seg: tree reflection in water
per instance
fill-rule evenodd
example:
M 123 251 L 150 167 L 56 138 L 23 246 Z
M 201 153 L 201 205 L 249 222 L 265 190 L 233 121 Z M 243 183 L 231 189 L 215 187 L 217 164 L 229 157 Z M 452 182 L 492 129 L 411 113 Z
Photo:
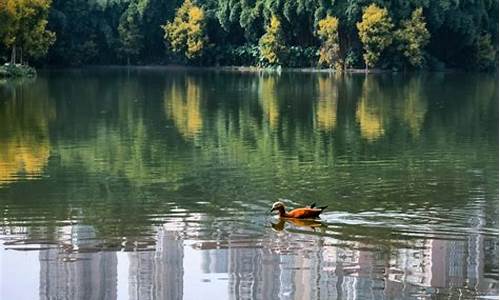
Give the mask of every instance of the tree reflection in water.
M 498 293 L 498 137 L 498 83 L 491 77 L 461 74 L 424 75 L 407 77 L 396 75 L 332 77 L 308 74 L 261 75 L 224 73 L 144 71 L 140 69 L 131 72 L 90 70 L 42 75 L 34 82 L 0 90 L 0 191 L 2 247 L 0 256 L 11 263 L 4 269 L 15 268 L 15 250 L 37 249 L 26 255 L 38 255 L 40 270 L 35 288 L 41 298 L 90 299 L 126 295 L 135 299 L 166 298 L 175 299 L 207 296 L 208 291 L 219 298 L 250 298 L 254 299 L 295 298 L 396 299 L 414 297 L 469 297 Z M 322 221 L 326 226 L 311 224 L 275 224 L 273 231 L 265 214 L 271 202 L 280 197 L 291 197 L 290 206 L 299 206 L 312 199 L 331 208 Z

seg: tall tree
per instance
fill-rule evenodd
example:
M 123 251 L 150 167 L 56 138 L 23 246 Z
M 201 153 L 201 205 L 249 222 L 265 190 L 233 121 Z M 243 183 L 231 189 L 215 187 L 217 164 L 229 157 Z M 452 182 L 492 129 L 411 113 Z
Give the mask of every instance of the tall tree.
M 131 1 L 126 11 L 122 15 L 120 19 L 120 23 L 118 27 L 118 31 L 120 40 L 120 51 L 126 59 L 128 66 L 130 63 L 130 57 L 135 58 L 140 52 L 143 46 L 143 36 L 140 27 L 141 16 L 136 3 Z
M 46 54 L 48 49 L 55 41 L 55 33 L 46 30 L 48 14 L 49 9 L 51 4 L 51 0 L 5 0 L 0 6 L 2 18 L 6 21 L 6 26 L 2 33 L 4 46 L 11 49 L 11 63 L 17 63 L 17 54 L 19 50 L 20 63 L 23 63 L 23 57 L 26 55 L 34 58 L 42 56 Z
M 480 36 L 479 36 L 476 43 L 476 47 L 474 55 L 474 64 L 475 62 L 474 68 L 480 70 L 485 70 L 498 69 L 498 50 L 493 47 L 491 40 L 491 34 L 485 34 Z
M 279 65 L 283 63 L 283 57 L 286 51 L 281 25 L 281 21 L 274 15 L 270 18 L 270 22 L 266 29 L 266 33 L 260 38 L 259 42 L 260 50 L 261 62 L 265 64 L 275 65 Z
M 362 21 L 357 23 L 357 27 L 360 39 L 363 45 L 364 51 L 363 57 L 365 62 L 366 70 L 375 66 L 379 59 L 384 49 L 385 49 L 392 43 L 392 30 L 393 26 L 392 21 L 388 13 L 387 9 L 378 7 L 376 4 L 372 4 L 365 8 L 363 12 Z
M 422 8 L 419 8 L 414 10 L 409 20 L 404 20 L 401 25 L 401 28 L 396 31 L 395 37 L 398 44 L 397 48 L 407 60 L 412 67 L 419 67 L 423 64 L 424 48 L 429 42 L 430 35 L 426 27 L 426 23 L 423 14 Z
M 205 16 L 202 8 L 193 4 L 191 0 L 185 0 L 181 7 L 177 11 L 174 20 L 161 27 L 165 30 L 165 38 L 168 42 L 174 52 L 183 53 L 187 59 L 192 59 L 201 56 L 207 41 L 205 30 Z
M 325 18 L 320 20 L 318 23 L 317 35 L 318 35 L 322 42 L 319 53 L 319 63 L 324 64 L 341 72 L 343 65 L 340 55 L 339 36 L 338 31 L 338 27 L 339 23 L 337 17 L 328 16 Z

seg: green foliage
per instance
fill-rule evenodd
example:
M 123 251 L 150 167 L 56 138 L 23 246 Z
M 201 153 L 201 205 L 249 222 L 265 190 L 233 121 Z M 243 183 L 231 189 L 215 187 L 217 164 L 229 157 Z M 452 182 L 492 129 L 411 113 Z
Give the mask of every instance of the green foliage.
M 11 62 L 16 64 L 16 60 L 17 51 L 19 50 L 21 64 L 23 61 L 23 55 L 34 58 L 46 55 L 48 48 L 55 42 L 55 33 L 46 30 L 48 13 L 51 2 L 50 0 L 4 0 L 0 6 L 0 19 L 4 22 L 3 29 L 0 31 L 3 43 L 6 48 L 12 48 L 12 53 Z
M 334 68 L 339 71 L 343 70 L 343 63 L 340 57 L 340 50 L 338 29 L 339 23 L 337 17 L 328 16 L 318 22 L 317 36 L 321 39 L 322 43 L 319 52 L 319 64 L 324 64 L 331 68 Z
M 10 64 L 6 64 L 2 66 L 0 66 L 0 78 L 5 77 L 31 77 L 36 76 L 36 71 L 35 69 L 31 67 L 26 65 Z
M 395 32 L 395 37 L 398 45 L 397 47 L 402 53 L 412 67 L 422 67 L 424 55 L 424 47 L 428 44 L 430 37 L 428 30 L 427 30 L 422 8 L 419 8 L 414 10 L 409 20 L 404 20 L 401 25 L 401 28 Z
M 124 13 L 120 19 L 120 23 L 118 27 L 118 31 L 120 40 L 120 50 L 123 55 L 127 58 L 127 64 L 131 63 L 130 62 L 130 57 L 136 57 L 140 52 L 142 48 L 144 38 L 140 29 L 139 25 L 141 21 L 141 16 L 140 12 L 136 3 L 130 2 L 128 9 Z
M 205 65 L 219 64 L 272 65 L 307 67 L 316 66 L 319 60 L 326 66 L 335 67 L 335 62 L 342 63 L 349 68 L 362 68 L 363 53 L 366 67 L 397 68 L 404 64 L 419 67 L 444 68 L 442 67 L 493 69 L 498 59 L 492 60 L 492 53 L 497 51 L 498 31 L 498 1 L 486 0 L 457 1 L 451 0 L 373 1 L 362 0 L 336 1 L 311 0 L 188 0 L 193 10 L 191 14 L 182 0 L 50 0 L 0 0 L 0 61 L 7 60 L 16 39 L 17 59 L 23 54 L 36 62 L 63 65 L 102 64 L 117 64 L 127 62 L 157 64 L 192 61 Z M 172 35 L 167 34 L 165 24 L 171 24 Z M 273 18 L 278 21 L 279 26 L 271 27 Z M 399 27 L 393 32 L 392 19 Z M 333 15 L 337 21 L 336 29 L 332 21 Z M 319 34 L 320 27 L 325 27 L 324 33 Z M 51 32 L 57 35 L 56 43 Z
M 366 66 L 366 68 L 373 68 L 378 61 L 384 49 L 385 49 L 392 43 L 392 30 L 393 26 L 392 21 L 386 8 L 379 8 L 376 4 L 372 4 L 363 10 L 362 21 L 356 24 L 361 42 L 363 43 L 363 47 L 365 52 L 363 56 Z
M 475 52 L 474 57 L 475 68 L 479 70 L 490 70 L 496 68 L 498 64 L 497 58 L 498 58 L 497 50 L 493 47 L 490 34 L 484 34 L 477 39 Z
M 362 67 L 362 63 L 363 65 L 361 54 L 353 49 L 350 49 L 347 53 L 345 57 L 344 63 L 344 67 L 347 68 L 353 68 Z
M 95 2 L 75 0 L 54 0 L 49 18 L 50 29 L 57 33 L 57 40 L 53 46 L 49 51 L 49 63 L 60 65 L 68 65 L 72 66 L 85 64 L 108 63 L 116 63 L 115 59 L 119 55 L 115 51 L 119 49 L 118 34 L 115 30 L 118 26 L 122 12 L 118 13 L 107 6 L 99 5 Z M 113 5 L 113 8 L 117 9 L 117 5 Z
M 227 46 L 216 49 L 218 59 L 217 63 L 221 65 L 230 66 L 254 66 L 259 63 L 260 53 L 258 46 L 249 44 L 247 44 L 240 46 Z
M 191 59 L 199 57 L 202 53 L 207 41 L 207 37 L 205 35 L 205 17 L 203 9 L 195 5 L 189 0 L 185 0 L 182 6 L 177 10 L 176 15 L 173 21 L 166 24 L 163 28 L 165 32 L 165 38 L 168 42 L 172 50 L 177 53 L 183 53 L 187 59 Z
M 266 33 L 260 38 L 259 42 L 260 52 L 260 56 L 261 64 L 266 65 L 279 65 L 283 63 L 283 57 L 286 53 L 286 49 L 283 36 L 281 25 L 281 21 L 277 17 L 273 15 L 266 29 Z
M 287 50 L 286 63 L 286 67 L 299 68 L 315 66 L 318 60 L 318 53 L 317 48 L 313 47 L 306 47 L 292 46 Z

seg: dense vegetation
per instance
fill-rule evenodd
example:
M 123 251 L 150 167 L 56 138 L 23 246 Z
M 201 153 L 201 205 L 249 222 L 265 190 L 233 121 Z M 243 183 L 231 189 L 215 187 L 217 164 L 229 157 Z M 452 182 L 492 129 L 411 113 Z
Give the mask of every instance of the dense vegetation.
M 0 61 L 20 62 L 24 59 L 40 64 L 63 65 L 108 64 L 169 64 L 174 63 L 198 65 L 247 65 L 262 66 L 356 68 L 388 68 L 403 69 L 422 68 L 439 69 L 445 67 L 472 69 L 495 69 L 498 63 L 498 0 L 424 0 L 402 1 L 376 0 L 343 0 L 335 1 L 311 0 L 177 0 L 0 0 Z

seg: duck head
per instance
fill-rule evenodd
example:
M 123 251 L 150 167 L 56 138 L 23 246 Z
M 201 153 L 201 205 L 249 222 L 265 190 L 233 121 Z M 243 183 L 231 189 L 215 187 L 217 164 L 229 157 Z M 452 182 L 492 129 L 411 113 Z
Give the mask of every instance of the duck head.
M 274 203 L 273 204 L 271 211 L 272 212 L 276 210 L 280 211 L 284 211 L 285 209 L 285 205 L 280 201 L 278 201 Z

